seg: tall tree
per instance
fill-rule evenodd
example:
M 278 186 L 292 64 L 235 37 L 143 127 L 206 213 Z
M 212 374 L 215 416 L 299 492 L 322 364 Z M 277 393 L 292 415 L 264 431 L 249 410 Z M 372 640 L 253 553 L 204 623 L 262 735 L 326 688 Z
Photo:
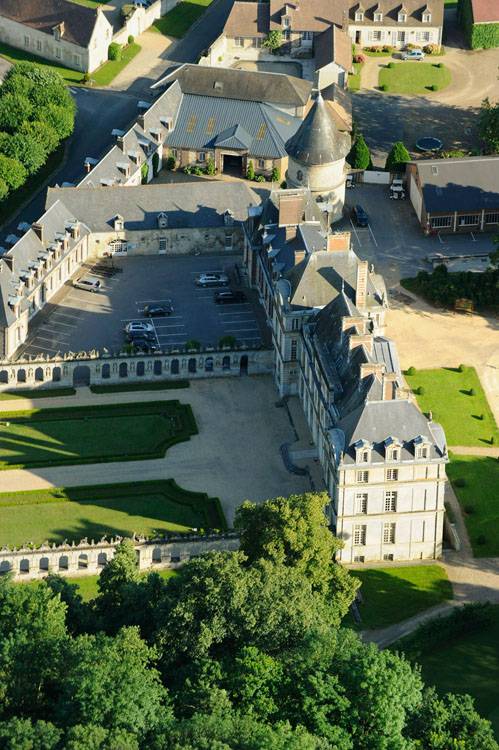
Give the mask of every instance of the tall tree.
M 60 740 L 63 732 L 51 723 L 41 720 L 33 722 L 29 719 L 13 718 L 5 721 L 0 721 L 0 747 L 4 750 L 55 750 L 60 748 Z M 82 747 L 78 750 L 84 750 Z
M 358 134 L 346 159 L 352 168 L 357 169 L 368 169 L 371 164 L 371 154 L 362 134 Z
M 410 155 L 406 147 L 401 141 L 397 141 L 393 145 L 387 157 L 384 170 L 392 172 L 405 172 L 406 165 L 411 159 Z
M 481 137 L 484 142 L 486 148 L 486 152 L 493 154 L 499 153 L 499 101 L 494 104 L 490 102 L 489 98 L 485 98 L 482 103 L 478 122 L 479 132 Z

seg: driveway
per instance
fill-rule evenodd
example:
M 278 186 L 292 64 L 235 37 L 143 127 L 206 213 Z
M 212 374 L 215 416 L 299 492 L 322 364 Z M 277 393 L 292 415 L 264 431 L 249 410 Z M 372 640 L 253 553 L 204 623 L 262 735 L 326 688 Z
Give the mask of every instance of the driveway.
M 146 100 L 151 98 L 150 87 L 163 73 L 170 48 L 175 43 L 174 39 L 152 31 L 147 31 L 136 38 L 136 42 L 141 46 L 141 50 L 131 63 L 127 65 L 113 81 L 108 88 L 120 91 L 126 91 L 130 94 L 142 95 Z
M 163 459 L 40 469 L 4 471 L 0 473 L 1 490 L 5 492 L 59 486 L 77 486 L 172 478 L 183 488 L 207 493 L 220 498 L 228 523 L 232 524 L 236 508 L 246 499 L 260 502 L 273 497 L 310 491 L 310 482 L 307 477 L 291 474 L 285 468 L 278 448 L 285 442 L 294 442 L 296 438 L 285 409 L 276 407 L 277 396 L 272 379 L 267 376 L 241 378 L 211 379 L 191 382 L 191 388 L 179 391 L 162 391 L 99 395 L 90 393 L 89 389 L 79 389 L 76 397 L 50 399 L 49 407 L 158 400 L 175 398 L 192 406 L 200 434 L 170 448 Z M 28 408 L 33 402 L 20 400 L 0 402 L 0 410 Z M 303 419 L 299 427 L 301 441 L 308 443 L 311 437 Z

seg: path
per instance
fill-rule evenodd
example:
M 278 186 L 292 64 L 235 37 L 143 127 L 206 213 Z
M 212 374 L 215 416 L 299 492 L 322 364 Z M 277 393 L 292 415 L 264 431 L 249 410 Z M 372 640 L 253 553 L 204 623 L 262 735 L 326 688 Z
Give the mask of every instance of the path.
M 449 446 L 449 451 L 459 455 L 470 455 L 490 457 L 495 458 L 499 458 L 499 448 L 487 447 L 458 446 Z
M 185 489 L 207 493 L 220 499 L 229 524 L 232 524 L 235 509 L 246 499 L 261 501 L 276 496 L 304 492 L 310 489 L 309 478 L 292 475 L 286 471 L 279 452 L 279 445 L 295 439 L 285 410 L 276 406 L 275 390 L 271 377 L 259 376 L 251 378 L 231 378 L 193 381 L 189 389 L 105 394 L 93 394 L 87 389 L 79 389 L 77 396 L 33 401 L 23 399 L 0 402 L 0 411 L 58 407 L 177 399 L 192 406 L 200 433 L 186 442 L 171 446 L 164 458 L 142 461 L 119 462 L 0 471 L 0 493 L 61 486 L 75 486 L 173 478 Z M 311 440 L 303 419 L 299 426 L 300 439 Z
M 119 90 L 143 96 L 146 100 L 151 99 L 150 86 L 163 74 L 168 54 L 175 42 L 173 38 L 151 31 L 146 31 L 134 40 L 141 46 L 141 50 L 135 58 L 117 75 L 108 88 L 115 90 Z

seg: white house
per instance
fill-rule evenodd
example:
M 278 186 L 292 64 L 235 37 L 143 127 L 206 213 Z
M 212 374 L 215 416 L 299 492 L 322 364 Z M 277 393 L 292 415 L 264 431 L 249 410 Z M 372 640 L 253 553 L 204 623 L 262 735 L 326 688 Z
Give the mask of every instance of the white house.
M 363 0 L 350 1 L 348 16 L 348 31 L 353 43 L 362 47 L 385 45 L 400 49 L 409 44 L 421 47 L 431 44 L 440 47 L 442 40 L 442 32 L 444 16 L 444 0 Z

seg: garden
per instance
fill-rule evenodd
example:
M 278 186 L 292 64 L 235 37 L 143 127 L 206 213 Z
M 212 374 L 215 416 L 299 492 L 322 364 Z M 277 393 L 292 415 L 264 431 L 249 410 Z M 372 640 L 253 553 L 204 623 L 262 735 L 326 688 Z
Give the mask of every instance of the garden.
M 78 542 L 83 538 L 96 539 L 118 535 L 123 536 L 141 535 L 147 537 L 162 537 L 168 534 L 188 533 L 194 528 L 199 530 L 226 529 L 225 518 L 218 499 L 209 497 L 204 493 L 190 492 L 179 487 L 173 479 L 132 483 L 49 489 L 0 494 L 0 546 L 20 547 L 25 544 L 39 545 L 46 541 L 51 543 Z
M 154 22 L 150 30 L 155 31 L 164 35 L 179 38 L 183 37 L 194 22 L 205 12 L 206 8 L 210 5 L 212 0 L 183 0 L 166 14 Z
M 440 265 L 431 273 L 422 270 L 414 277 L 402 279 L 400 284 L 410 291 L 419 295 L 431 303 L 442 307 L 453 308 L 458 299 L 470 300 L 476 310 L 499 310 L 499 304 L 497 290 L 499 279 L 499 268 L 491 268 L 481 273 L 467 272 L 449 272 L 445 265 Z M 484 141 L 486 136 L 484 132 Z
M 351 574 L 361 581 L 360 593 L 363 601 L 358 606 L 362 621 L 358 626 L 361 630 L 382 628 L 409 618 L 452 597 L 452 588 L 444 569 L 438 565 L 420 565 L 391 568 L 376 568 L 364 570 L 350 570 Z
M 379 90 L 390 93 L 414 95 L 440 90 L 448 86 L 451 80 L 451 75 L 449 70 L 442 62 L 436 63 L 418 61 L 397 63 L 391 62 L 380 70 L 379 77 Z
M 188 440 L 191 435 L 197 434 L 197 426 L 190 406 L 174 401 L 103 405 L 88 407 L 37 409 L 26 411 L 3 412 L 0 424 L 0 469 L 30 468 L 54 465 L 149 459 L 162 457 L 170 445 Z

